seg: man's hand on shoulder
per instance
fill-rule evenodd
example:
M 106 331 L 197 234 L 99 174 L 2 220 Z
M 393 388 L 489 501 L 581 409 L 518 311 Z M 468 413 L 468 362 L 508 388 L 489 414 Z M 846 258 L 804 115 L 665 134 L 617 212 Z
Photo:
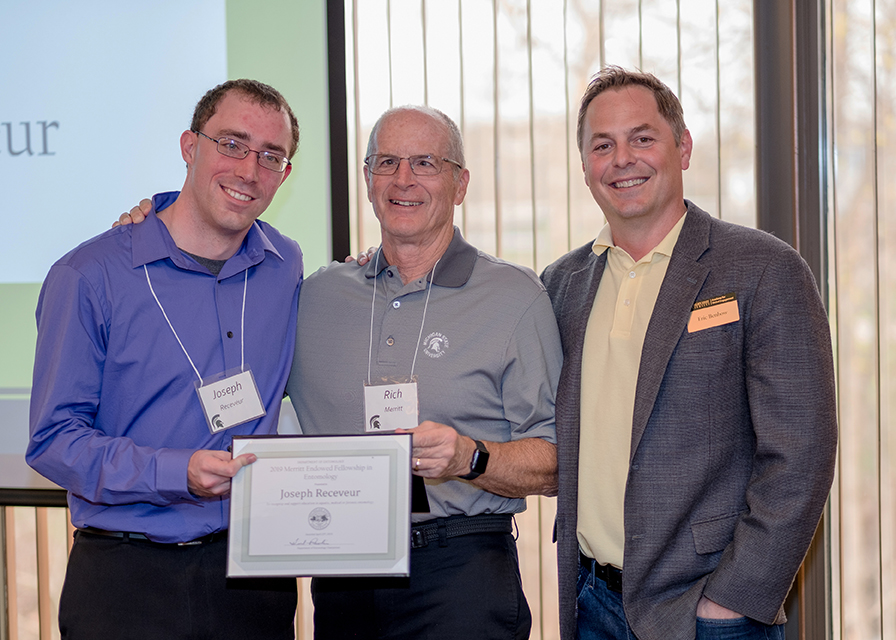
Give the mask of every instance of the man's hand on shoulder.
M 152 206 L 152 201 L 148 199 L 142 199 L 139 204 L 131 209 L 130 212 L 124 213 L 119 217 L 118 221 L 114 222 L 112 226 L 113 228 L 120 225 L 137 224 L 143 221 L 151 210 Z
M 228 452 L 215 450 L 198 450 L 190 458 L 187 472 L 188 488 L 191 493 L 200 497 L 210 497 L 224 495 L 230 491 L 231 480 L 241 468 L 254 462 L 258 458 L 253 454 L 244 454 L 232 459 Z
M 357 261 L 358 265 L 362 266 L 368 263 L 376 253 L 377 249 L 376 247 L 369 247 L 366 252 L 361 252 L 356 258 L 350 255 L 346 256 L 344 262 L 347 263 Z

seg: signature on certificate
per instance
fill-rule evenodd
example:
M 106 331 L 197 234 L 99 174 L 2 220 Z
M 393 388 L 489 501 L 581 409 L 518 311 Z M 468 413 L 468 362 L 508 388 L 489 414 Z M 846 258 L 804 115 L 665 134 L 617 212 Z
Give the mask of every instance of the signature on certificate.
M 310 538 L 297 538 L 296 540 L 288 542 L 289 546 L 306 547 L 318 546 L 323 547 L 330 546 L 330 541 L 325 538 L 312 537 Z

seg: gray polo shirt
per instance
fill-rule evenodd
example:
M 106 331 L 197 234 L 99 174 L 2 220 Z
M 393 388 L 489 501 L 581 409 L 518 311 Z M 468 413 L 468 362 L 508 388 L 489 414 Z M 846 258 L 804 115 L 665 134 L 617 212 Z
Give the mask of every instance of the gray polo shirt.
M 554 401 L 563 357 L 556 322 L 545 288 L 532 271 L 485 254 L 466 242 L 456 228 L 454 238 L 437 265 L 421 334 L 429 276 L 403 285 L 397 269 L 387 264 L 382 252 L 367 265 L 333 263 L 305 279 L 300 296 L 295 355 L 287 387 L 303 433 L 326 435 L 365 433 L 364 384 L 367 377 L 371 315 L 373 308 L 372 380 L 410 375 L 418 340 L 415 370 L 418 386 L 419 419 L 444 423 L 475 439 L 503 442 L 534 436 L 555 443 Z M 413 516 L 416 521 L 459 514 L 514 513 L 525 510 L 525 500 L 507 498 L 488 493 L 461 479 L 426 480 L 431 514 Z M 377 281 L 375 302 L 373 298 L 374 277 Z

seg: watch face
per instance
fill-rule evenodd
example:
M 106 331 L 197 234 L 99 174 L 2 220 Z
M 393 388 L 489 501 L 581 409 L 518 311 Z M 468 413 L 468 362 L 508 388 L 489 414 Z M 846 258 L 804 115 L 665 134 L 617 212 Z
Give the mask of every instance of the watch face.
M 489 457 L 489 453 L 484 444 L 478 440 L 474 440 L 476 448 L 471 459 L 470 473 L 459 477 L 469 480 L 474 479 L 485 472 Z
M 471 463 L 471 471 L 475 473 L 481 474 L 485 471 L 489 457 L 489 453 L 483 444 L 479 441 L 475 441 L 477 448 L 473 455 Z

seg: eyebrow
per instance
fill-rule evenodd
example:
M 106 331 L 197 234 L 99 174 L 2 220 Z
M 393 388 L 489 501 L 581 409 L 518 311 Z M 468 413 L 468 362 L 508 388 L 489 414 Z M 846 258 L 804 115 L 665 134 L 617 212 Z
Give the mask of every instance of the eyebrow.
M 629 129 L 625 134 L 625 138 L 635 134 L 654 129 L 647 122 Z M 613 137 L 610 133 L 602 132 L 595 132 L 590 139 L 592 141 L 602 138 L 612 139 Z
M 248 144 L 250 140 L 249 134 L 243 131 L 225 129 L 219 131 L 218 136 L 219 138 L 224 137 L 236 139 L 244 142 Z M 272 143 L 262 143 L 262 150 L 265 150 L 285 156 L 288 154 L 285 149 L 279 145 Z

